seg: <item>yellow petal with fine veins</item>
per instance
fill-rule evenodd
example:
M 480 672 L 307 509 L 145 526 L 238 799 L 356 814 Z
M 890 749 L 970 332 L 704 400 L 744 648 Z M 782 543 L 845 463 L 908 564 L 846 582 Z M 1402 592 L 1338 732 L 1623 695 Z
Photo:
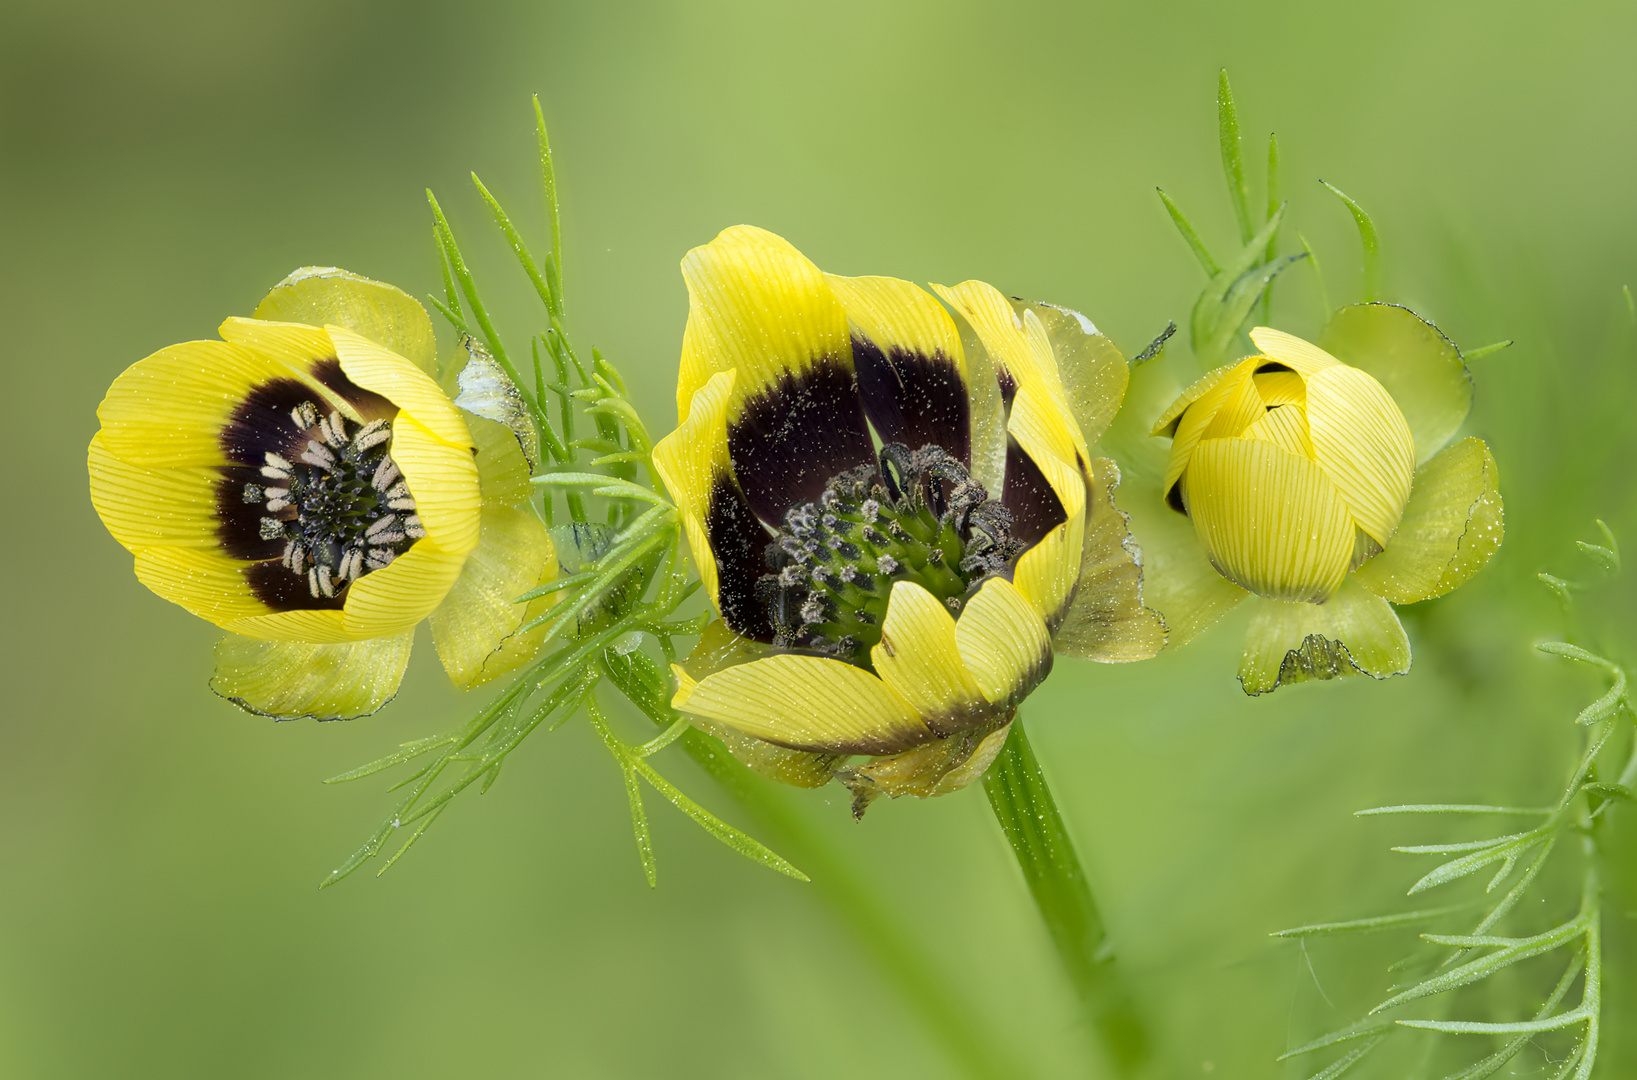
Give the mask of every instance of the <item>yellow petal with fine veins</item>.
M 1348 570 L 1354 547 L 1354 522 L 1346 504 L 1316 463 L 1263 440 L 1241 439 L 1202 440 L 1195 449 L 1183 489 L 1197 533 L 1218 568 L 1228 578 L 1263 597 L 1323 603 L 1339 587 Z
M 346 328 L 333 325 L 327 328 L 343 371 L 355 384 L 385 397 L 443 441 L 468 451 L 473 447 L 472 439 L 458 409 L 430 376 L 404 358 Z
M 463 555 L 477 544 L 479 533 L 479 514 L 482 502 L 477 463 L 469 449 L 451 445 L 420 424 L 414 415 L 403 412 L 393 422 L 390 456 L 399 466 L 415 502 L 414 512 L 421 518 L 430 539 L 447 552 Z
M 935 736 L 907 702 L 871 672 L 838 660 L 817 656 L 782 654 L 726 668 L 696 683 L 677 667 L 679 690 L 672 702 L 676 709 L 717 721 L 770 742 L 800 750 L 878 754 L 898 752 L 931 740 Z
M 710 544 L 706 526 L 712 492 L 717 483 L 733 482 L 727 442 L 726 411 L 738 373 L 730 369 L 713 375 L 686 404 L 681 424 L 654 447 L 653 458 L 656 471 L 682 516 L 694 562 L 713 604 L 719 606 L 718 564 Z
M 225 629 L 238 619 L 269 614 L 271 609 L 254 595 L 244 578 L 249 564 L 229 558 L 214 549 L 167 546 L 141 546 L 134 549 L 136 574 L 143 584 L 162 597 Z
M 1339 364 L 1307 377 L 1307 418 L 1315 458 L 1350 509 L 1359 528 L 1384 547 L 1397 527 L 1410 491 L 1415 464 L 1414 442 L 1402 415 L 1381 385 L 1362 371 Z
M 144 545 L 168 545 L 215 549 L 220 546 L 219 530 L 221 523 L 216 511 L 217 487 L 224 480 L 219 469 L 195 466 L 148 469 L 122 461 L 107 450 L 105 432 L 100 432 L 91 439 L 88 455 L 91 497 L 95 509 L 114 538 L 131 550 Z
M 993 577 L 984 581 L 975 595 L 966 602 L 955 627 L 961 658 L 989 703 L 1004 709 L 1019 703 L 1049 672 L 1052 660 L 1050 637 L 1036 607 L 1005 578 Z
M 432 612 L 450 591 L 464 564 L 467 552 L 450 552 L 440 547 L 429 537 L 418 541 L 386 567 L 363 575 L 351 584 L 343 610 L 345 630 L 353 638 L 366 638 L 396 633 L 413 626 Z
M 905 700 L 938 734 L 950 734 L 976 726 L 992 714 L 977 683 L 965 668 L 957 642 L 957 623 L 945 604 L 915 582 L 900 581 L 893 584 L 880 642 L 870 650 L 873 664 L 882 681 Z
M 1255 327 L 1248 333 L 1256 347 L 1264 353 L 1267 358 L 1286 365 L 1303 377 L 1309 377 L 1321 371 L 1342 365 L 1339 360 L 1324 350 L 1303 339 L 1279 330 L 1267 327 Z
M 1242 409 L 1245 404 L 1243 393 L 1245 387 L 1251 384 L 1253 372 L 1262 359 L 1253 356 L 1226 369 L 1193 401 L 1176 425 L 1160 492 L 1167 497 L 1188 467 L 1193 451 L 1217 417 L 1230 402 Z
M 413 631 L 365 641 L 330 644 L 258 640 L 235 634 L 226 635 L 216 646 L 216 670 L 210 688 L 250 712 L 282 719 L 309 717 L 323 720 L 355 718 L 372 713 L 389 701 L 398 689 L 410 655 Z

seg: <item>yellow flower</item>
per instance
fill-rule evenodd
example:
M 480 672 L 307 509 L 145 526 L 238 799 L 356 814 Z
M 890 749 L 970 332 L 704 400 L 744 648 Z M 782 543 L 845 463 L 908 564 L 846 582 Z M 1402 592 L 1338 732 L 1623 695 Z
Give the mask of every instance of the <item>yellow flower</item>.
M 1502 513 L 1495 462 L 1480 439 L 1447 445 L 1470 409 L 1471 383 L 1458 349 L 1429 324 L 1403 307 L 1366 303 L 1339 310 L 1321 337 L 1324 348 L 1265 326 L 1250 331 L 1259 354 L 1218 369 L 1198 380 L 1161 413 L 1149 434 L 1172 438 L 1158 487 L 1170 509 L 1190 519 L 1194 556 L 1174 528 L 1140 513 L 1137 533 L 1151 564 L 1151 600 L 1167 617 L 1174 645 L 1185 641 L 1247 595 L 1258 598 L 1239 678 L 1249 693 L 1262 693 L 1292 681 L 1364 673 L 1380 678 L 1409 670 L 1410 644 L 1390 604 L 1415 602 L 1448 593 L 1485 566 L 1502 539 Z
M 1084 317 L 1051 306 L 1009 301 L 981 281 L 934 288 L 950 310 L 910 282 L 886 278 L 825 275 L 784 239 L 742 225 L 689 253 L 681 265 L 691 298 L 678 387 L 679 427 L 656 447 L 654 461 L 683 515 L 692 553 L 722 618 L 677 673 L 676 707 L 704 720 L 745 760 L 792 783 L 822 784 L 850 754 L 876 759 L 844 772 L 861 808 L 875 793 L 933 795 L 971 782 L 997 753 L 1017 705 L 1049 672 L 1055 651 L 1108 661 L 1146 658 L 1163 645 L 1163 624 L 1140 601 L 1140 569 L 1111 496 L 1119 471 L 1087 448 L 1116 412 L 1127 379 L 1124 359 Z
M 249 318 L 228 318 L 219 329 L 223 340 L 175 344 L 136 363 L 115 380 L 98 411 L 101 428 L 91 441 L 88 458 L 93 505 L 114 537 L 135 555 L 137 577 L 158 595 L 231 632 L 218 646 L 215 690 L 251 711 L 279 717 L 348 718 L 376 710 L 395 693 L 406 666 L 415 625 L 431 614 L 436 645 L 452 678 L 463 687 L 486 681 L 527 658 L 527 643 L 516 638 L 526 610 L 512 598 L 556 576 L 556 561 L 546 529 L 528 507 L 528 470 L 511 436 L 499 424 L 462 417 L 435 380 L 435 343 L 430 320 L 419 304 L 396 288 L 331 268 L 306 268 L 282 281 Z

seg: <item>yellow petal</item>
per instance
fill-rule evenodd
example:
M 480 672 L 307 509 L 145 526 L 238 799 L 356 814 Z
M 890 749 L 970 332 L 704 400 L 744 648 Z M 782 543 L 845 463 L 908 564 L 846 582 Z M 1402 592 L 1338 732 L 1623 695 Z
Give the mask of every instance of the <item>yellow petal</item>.
M 481 539 L 466 560 L 458 578 L 429 620 L 435 647 L 452 681 L 463 689 L 482 684 L 527 662 L 547 628 L 544 624 L 518 636 L 516 632 L 525 619 L 540 615 L 559 594 L 550 594 L 527 603 L 515 603 L 518 596 L 558 577 L 558 565 L 550 536 L 539 518 L 528 508 L 494 507 L 483 510 Z
M 678 668 L 679 689 L 672 707 L 720 722 L 752 736 L 795 749 L 837 753 L 895 753 L 936 737 L 910 705 L 869 671 L 831 658 L 784 654 L 724 669 L 696 683 Z
M 142 546 L 134 549 L 136 574 L 140 581 L 158 595 L 225 629 L 237 620 L 269 613 L 271 609 L 256 597 L 246 582 L 245 571 L 251 564 L 231 559 L 213 549 L 166 546 Z
M 1300 338 L 1279 330 L 1267 327 L 1255 327 L 1248 333 L 1256 347 L 1268 358 L 1286 365 L 1303 377 L 1311 377 L 1319 372 L 1341 365 L 1341 361 L 1324 350 Z
M 354 402 L 327 385 L 318 377 L 324 364 L 336 357 L 336 349 L 330 336 L 321 328 L 298 323 L 273 322 L 241 317 L 229 317 L 217 328 L 223 339 L 269 358 L 277 364 L 283 377 L 296 379 L 308 385 L 321 400 L 328 403 L 326 408 L 337 410 L 355 422 L 368 422 Z
M 1015 564 L 1013 578 L 1017 588 L 1033 607 L 1037 616 L 1054 628 L 1059 625 L 1072 599 L 1078 578 L 1086 525 L 1084 480 L 1076 472 L 1070 474 L 1079 486 L 1077 499 L 1065 507 L 1066 519 L 1020 556 Z M 1069 473 L 1065 466 L 1056 465 L 1058 471 Z
M 253 314 L 254 319 L 321 326 L 332 324 L 347 328 L 405 358 L 430 375 L 436 375 L 436 345 L 433 325 L 423 305 L 393 285 L 376 281 L 333 267 L 303 267 L 291 273 L 263 299 Z
M 1349 507 L 1359 528 L 1385 547 L 1403 512 L 1415 466 L 1414 443 L 1401 413 L 1381 385 L 1360 370 L 1339 364 L 1307 377 L 1307 417 L 1315 459 Z
M 345 375 L 359 386 L 382 395 L 444 442 L 468 451 L 473 447 L 470 434 L 459 411 L 431 377 L 401 356 L 343 327 L 331 326 L 327 330 Z
M 450 552 L 440 547 L 429 537 L 418 541 L 386 567 L 363 575 L 350 585 L 343 610 L 345 629 L 349 636 L 360 639 L 398 633 L 413 626 L 428 615 L 442 602 L 457 578 L 466 558 L 466 552 Z
M 104 443 L 111 454 L 130 464 L 147 467 L 224 465 L 229 462 L 220 442 L 220 434 L 235 410 L 253 388 L 279 378 L 291 377 L 291 372 L 271 358 L 224 341 L 198 341 L 170 346 L 136 363 L 116 378 L 98 409 Z
M 1311 440 L 1305 410 L 1298 405 L 1282 405 L 1266 409 L 1258 419 L 1243 430 L 1241 437 L 1266 441 L 1290 452 L 1312 460 L 1315 454 Z
M 485 507 L 511 507 L 530 501 L 537 490 L 530 480 L 529 467 L 515 435 L 502 423 L 476 416 L 467 416 L 465 420 L 476 449 L 475 459 L 478 471 L 482 500 Z
M 294 610 L 248 617 L 221 624 L 224 628 L 244 636 L 263 640 L 333 644 L 342 644 L 359 640 L 363 636 L 349 633 L 342 610 Z
M 1121 479 L 1118 467 L 1108 458 L 1095 458 L 1091 463 L 1085 531 L 1080 554 L 1078 579 L 1072 603 L 1052 638 L 1054 652 L 1102 662 L 1123 662 L 1146 659 L 1158 653 L 1166 641 L 1165 624 L 1158 614 L 1144 604 L 1142 559 L 1129 531 L 1129 518 L 1115 506 L 1114 491 Z
M 407 665 L 413 639 L 412 630 L 396 635 L 364 641 L 335 644 L 257 640 L 230 633 L 215 646 L 216 668 L 210 688 L 248 711 L 280 719 L 307 717 L 323 720 L 350 719 L 376 712 L 396 693 Z
M 977 684 L 964 666 L 957 642 L 956 620 L 945 604 L 915 582 L 900 581 L 893 584 L 880 642 L 871 649 L 871 659 L 881 680 L 907 702 L 926 724 L 942 736 L 973 728 L 994 715 Z
M 479 532 L 479 512 L 482 500 L 476 462 L 470 449 L 455 446 L 437 437 L 408 412 L 402 412 L 393 423 L 390 456 L 399 466 L 415 502 L 415 512 L 421 519 L 430 538 L 446 552 L 462 556 L 477 544 Z
M 1046 626 L 1035 606 L 1010 582 L 997 576 L 985 580 L 974 595 L 964 604 L 956 624 L 956 637 L 962 659 L 987 701 L 1003 709 L 1014 707 L 1049 674 L 1053 654 Z
M 1325 605 L 1264 600 L 1258 602 L 1247 636 L 1239 677 L 1247 694 L 1262 694 L 1295 682 L 1364 674 L 1380 679 L 1409 671 L 1411 650 L 1402 626 L 1389 604 L 1350 580 Z
M 1390 304 L 1355 304 L 1337 310 L 1320 337 L 1324 347 L 1341 360 L 1368 373 L 1382 384 L 1401 410 L 1414 439 L 1419 465 L 1444 448 L 1463 422 L 1472 404 L 1472 380 L 1458 348 L 1434 326 L 1408 309 Z
M 1262 360 L 1253 356 L 1230 367 L 1193 401 L 1177 422 L 1161 488 L 1162 495 L 1169 498 L 1173 486 L 1177 484 L 1188 467 L 1194 450 L 1220 412 L 1230 406 L 1242 410 L 1246 403 L 1244 392 L 1247 386 L 1253 387 L 1252 379 L 1255 368 Z M 1224 429 L 1235 430 L 1231 420 Z M 1244 419 L 1243 411 L 1232 414 Z
M 1189 512 L 1202 543 L 1221 572 L 1243 587 L 1269 598 L 1318 602 L 1332 596 L 1346 574 L 1354 548 L 1354 523 L 1338 492 L 1315 463 L 1263 441 L 1246 439 L 1203 440 L 1196 447 L 1184 486 Z
M 1306 406 L 1305 378 L 1293 371 L 1274 370 L 1253 375 L 1255 386 L 1265 405 L 1269 408 L 1285 405 Z
M 100 432 L 91 439 L 88 455 L 91 497 L 95 509 L 114 538 L 130 549 L 149 544 L 215 549 L 221 544 L 217 534 L 220 522 L 215 512 L 217 487 L 223 475 L 215 468 L 190 466 L 153 469 L 127 464 L 108 452 L 106 433 Z
M 1170 435 L 1174 436 L 1181 417 L 1193 404 L 1217 388 L 1223 380 L 1237 373 L 1244 360 L 1214 369 L 1199 377 L 1177 396 L 1163 412 L 1159 413 L 1148 434 L 1154 437 Z M 1150 361 L 1149 370 L 1153 372 L 1155 365 Z
M 1095 443 L 1109 427 L 1120 407 L 1129 381 L 1129 366 L 1120 351 L 1088 318 L 1076 311 L 1050 304 L 1013 299 L 1008 301 L 1021 319 L 1025 311 L 1032 312 L 1044 329 L 1074 418 L 1085 440 Z
M 1482 440 L 1470 437 L 1445 449 L 1417 471 L 1404 516 L 1387 549 L 1358 570 L 1354 576 L 1361 586 L 1393 603 L 1412 603 L 1442 595 L 1458 587 L 1488 563 L 1501 542 L 1504 529 L 1496 463 Z
M 928 357 L 939 354 L 947 358 L 964 378 L 964 356 L 956 326 L 947 311 L 931 296 L 910 281 L 884 276 L 844 277 L 825 273 L 825 277 L 843 308 L 851 331 L 866 338 L 885 350 L 901 350 Z

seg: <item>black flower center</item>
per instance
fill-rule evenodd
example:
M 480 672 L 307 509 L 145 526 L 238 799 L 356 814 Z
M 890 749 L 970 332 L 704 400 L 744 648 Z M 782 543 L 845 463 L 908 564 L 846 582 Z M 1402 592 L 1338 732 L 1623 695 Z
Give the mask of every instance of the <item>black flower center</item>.
M 898 442 L 882 446 L 877 463 L 845 471 L 830 480 L 819 499 L 790 508 L 774 541 L 765 550 L 771 572 L 760 579 L 757 592 L 775 632 L 775 647 L 810 649 L 846 660 L 867 662 L 869 649 L 879 642 L 892 586 L 896 580 L 915 581 L 957 612 L 969 590 L 980 579 L 1002 572 L 1023 548 L 1011 535 L 1011 515 L 949 452 L 932 444 L 913 452 Z
M 267 450 L 256 481 L 241 484 L 242 504 L 259 515 L 258 539 L 274 544 L 283 543 L 278 565 L 303 584 L 312 599 L 333 599 L 352 581 L 391 562 L 425 534 L 412 494 L 388 451 L 392 436 L 391 421 L 383 418 L 360 424 L 332 410 L 326 417 L 314 401 L 302 401 L 289 410 L 294 436 L 279 452 Z

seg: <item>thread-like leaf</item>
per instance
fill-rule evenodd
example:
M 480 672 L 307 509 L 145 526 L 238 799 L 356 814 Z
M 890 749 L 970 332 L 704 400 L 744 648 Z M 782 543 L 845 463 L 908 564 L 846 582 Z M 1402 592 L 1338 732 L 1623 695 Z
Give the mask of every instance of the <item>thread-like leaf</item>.
M 1156 189 L 1175 226 L 1208 276 L 1213 278 L 1220 272 L 1220 268 L 1209 253 L 1197 232 L 1180 209 L 1162 189 Z
M 1414 924 L 1469 909 L 1474 905 L 1462 904 L 1423 910 L 1337 922 L 1314 924 L 1272 932 L 1270 936 L 1285 938 L 1302 938 L 1393 929 Z
M 1367 1037 L 1395 1026 L 1394 1020 L 1384 1020 L 1372 1022 L 1365 1022 L 1329 1033 L 1280 1055 L 1276 1060 L 1283 1061 L 1347 1042 Z
M 1578 917 L 1542 934 L 1529 938 L 1519 939 L 1517 943 L 1425 980 L 1383 1001 L 1370 1011 L 1372 1015 L 1410 1001 L 1440 993 L 1479 981 L 1506 967 L 1528 958 L 1556 949 L 1584 933 L 1587 921 Z
M 1370 217 L 1356 201 L 1333 185 L 1321 180 L 1321 184 L 1341 199 L 1353 216 L 1360 235 L 1362 251 L 1362 278 L 1361 285 L 1362 299 L 1367 302 L 1377 300 L 1380 288 L 1380 255 L 1378 235 L 1374 224 Z
M 1389 1037 L 1391 1031 L 1384 1031 L 1370 1037 L 1367 1041 L 1327 1067 L 1310 1076 L 1307 1080 L 1335 1080 L 1353 1069 L 1370 1053 Z
M 1494 1023 L 1488 1022 L 1418 1020 L 1398 1020 L 1399 1025 L 1417 1029 L 1459 1034 L 1527 1034 L 1557 1030 L 1587 1021 L 1591 1015 L 1581 1006 L 1568 1012 L 1538 1020 Z
M 1219 71 L 1218 107 L 1219 119 L 1219 140 L 1223 167 L 1242 242 L 1249 244 L 1255 228 L 1250 213 L 1250 198 L 1243 167 L 1240 126 L 1226 68 Z
M 1355 817 L 1407 814 L 1432 815 L 1447 814 L 1470 815 L 1543 815 L 1551 813 L 1551 808 L 1510 807 L 1475 804 L 1405 804 L 1401 805 L 1379 807 L 1355 811 Z

